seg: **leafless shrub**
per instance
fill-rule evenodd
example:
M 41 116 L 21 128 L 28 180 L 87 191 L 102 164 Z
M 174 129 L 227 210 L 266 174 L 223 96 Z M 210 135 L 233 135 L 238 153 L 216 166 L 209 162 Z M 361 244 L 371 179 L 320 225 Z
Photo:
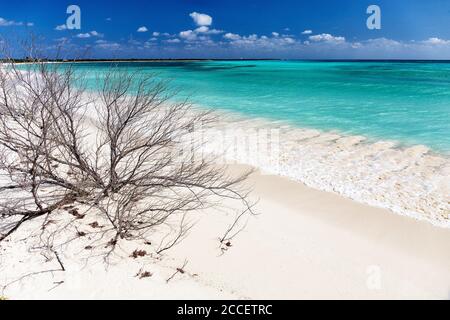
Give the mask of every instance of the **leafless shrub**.
M 162 253 L 183 239 L 190 227 L 188 215 L 226 200 L 238 203 L 241 209 L 236 215 L 238 220 L 252 212 L 252 206 L 247 199 L 248 194 L 239 187 L 251 172 L 236 176 L 230 176 L 210 158 L 197 156 L 202 143 L 191 143 L 186 146 L 186 137 L 192 140 L 194 124 L 210 125 L 215 119 L 210 112 L 196 110 L 186 101 L 177 102 L 167 84 L 145 74 L 124 72 L 114 67 L 96 84 L 101 89 L 99 94 L 91 94 L 86 90 L 84 77 L 75 72 L 71 64 L 50 64 L 35 60 L 27 67 L 21 67 L 11 60 L 0 68 L 0 243 L 31 220 L 42 219 L 42 233 L 46 232 L 46 245 L 50 247 L 53 240 L 60 237 L 71 225 L 75 225 L 74 239 L 85 241 L 87 235 L 94 236 L 106 248 L 108 253 L 112 252 L 121 241 L 141 239 L 151 244 L 155 237 L 162 239 L 156 253 Z M 234 221 L 221 239 L 226 242 L 239 223 Z M 73 219 L 61 225 L 63 214 L 69 214 Z M 93 250 L 93 242 L 84 247 Z M 164 227 L 170 231 L 161 236 Z

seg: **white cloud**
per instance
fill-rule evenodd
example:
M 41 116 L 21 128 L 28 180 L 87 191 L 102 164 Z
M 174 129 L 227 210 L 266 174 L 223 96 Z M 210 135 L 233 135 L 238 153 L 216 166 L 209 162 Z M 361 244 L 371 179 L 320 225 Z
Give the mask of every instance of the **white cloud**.
M 212 23 L 212 17 L 206 14 L 199 13 L 195 12 L 191 12 L 190 16 L 198 26 L 210 26 Z
M 190 30 L 186 30 L 188 31 L 183 31 L 179 33 L 179 37 L 180 37 L 186 40 L 191 41 L 192 41 L 197 39 L 197 35 L 194 31 Z
M 211 29 L 208 28 L 210 27 L 202 26 L 194 30 L 194 32 L 198 33 L 214 35 L 215 34 L 220 34 L 224 32 L 223 30 Z
M 224 35 L 224 39 L 225 38 L 229 40 L 237 40 L 241 39 L 241 36 L 237 34 L 231 33 L 227 33 Z
M 202 26 L 198 28 L 195 30 L 197 33 L 205 33 L 209 31 L 209 27 L 205 26 Z
M 363 48 L 363 44 L 360 42 L 354 42 L 350 44 L 351 48 L 356 49 L 358 49 Z
M 295 39 L 294 39 L 290 37 L 284 37 L 283 39 L 286 44 L 294 44 L 296 42 Z
M 330 34 L 323 33 L 323 34 L 316 35 L 312 36 L 309 36 L 309 40 L 313 41 L 314 42 L 345 42 L 345 37 L 338 36 L 334 36 Z
M 158 32 L 154 32 L 152 33 L 153 37 L 157 37 L 161 34 Z
M 143 49 L 150 49 L 155 47 L 156 45 L 155 43 L 148 41 L 146 41 L 143 46 Z
M 423 43 L 431 45 L 445 45 L 450 44 L 450 40 L 446 40 L 435 37 L 432 37 L 424 41 L 423 42 Z
M 98 33 L 98 32 L 94 30 L 95 31 L 91 31 L 90 34 L 95 37 L 103 37 L 104 35 L 100 33 Z
M 400 42 L 395 40 L 384 38 L 377 38 L 375 39 L 371 39 L 364 41 L 364 45 L 367 46 L 381 48 L 387 49 L 400 46 L 404 45 Z M 360 46 L 360 43 L 356 43 L 357 46 Z M 361 47 L 363 46 L 362 44 Z
M 81 34 L 77 34 L 76 37 L 79 38 L 90 38 L 91 36 L 91 34 L 89 33 L 79 33 Z
M 61 24 L 63 25 L 59 25 L 55 27 L 55 30 L 60 31 L 66 30 L 67 28 L 66 24 Z
M 200 26 L 194 30 L 189 30 L 181 31 L 178 35 L 178 37 L 185 41 L 188 45 L 194 45 L 194 42 L 200 42 L 203 44 L 215 44 L 216 42 L 211 39 L 209 35 L 215 35 L 220 34 L 224 32 L 223 30 L 211 29 L 207 26 Z
M 13 20 L 8 20 L 1 17 L 0 18 L 0 27 L 17 26 L 24 26 L 22 25 L 30 26 L 34 26 L 34 23 L 28 22 L 29 23 L 17 22 Z
M 275 32 L 271 34 L 272 38 L 265 35 L 259 36 L 257 34 L 253 34 L 246 36 L 244 36 L 232 33 L 226 33 L 223 37 L 228 40 L 230 40 L 230 45 L 241 48 L 246 49 L 263 49 L 275 50 L 278 48 L 284 47 L 291 46 L 298 42 L 292 37 L 287 35 L 281 35 Z
M 94 30 L 95 31 L 92 31 L 88 33 L 81 33 L 76 35 L 77 38 L 86 39 L 92 37 L 101 37 L 99 38 L 103 37 L 103 34 L 99 33 L 98 32 Z
M 319 34 L 312 34 L 304 38 L 299 34 L 293 35 L 280 33 L 260 35 L 255 34 L 245 35 L 227 32 L 216 38 L 210 35 L 216 30 L 206 26 L 200 26 L 190 30 L 182 31 L 178 34 L 158 33 L 159 37 L 151 37 L 151 31 L 148 42 L 118 43 L 95 39 L 93 33 L 80 34 L 80 37 L 90 37 L 94 43 L 94 48 L 124 52 L 128 50 L 166 50 L 175 54 L 190 52 L 193 57 L 197 56 L 202 57 L 228 54 L 232 57 L 260 57 L 287 58 L 346 59 L 350 58 L 359 59 L 450 59 L 450 40 L 433 37 L 427 39 L 412 41 L 400 41 L 384 38 L 346 40 L 343 36 L 335 36 L 327 33 Z M 211 52 L 209 48 L 214 48 Z M 59 39 L 63 41 L 67 39 Z
M 301 33 L 304 35 L 309 35 L 313 33 L 312 30 L 311 30 L 307 29 L 309 30 L 305 30 Z
M 142 33 L 148 32 L 148 30 L 146 26 L 142 26 L 138 28 L 137 31 L 137 32 Z
M 206 31 L 207 30 L 200 30 L 200 32 L 197 30 L 185 30 L 187 31 L 182 31 L 177 35 L 181 38 L 188 42 L 202 41 L 203 42 L 208 41 L 212 41 L 207 35 L 209 34 L 210 30 Z
M 173 43 L 171 44 L 175 43 L 179 43 L 182 42 L 178 39 L 177 38 L 173 39 L 169 39 L 164 41 L 167 43 Z
M 16 22 L 14 21 L 10 21 L 0 17 L 0 26 L 9 26 L 16 25 Z
M 225 32 L 222 30 L 215 29 L 211 29 L 206 33 L 211 34 L 220 34 Z
M 106 41 L 104 40 L 97 40 L 96 43 L 96 47 L 101 49 L 110 50 L 117 50 L 121 48 L 121 46 L 119 43 Z
M 112 18 L 110 17 L 106 18 L 105 20 L 109 22 L 112 21 Z

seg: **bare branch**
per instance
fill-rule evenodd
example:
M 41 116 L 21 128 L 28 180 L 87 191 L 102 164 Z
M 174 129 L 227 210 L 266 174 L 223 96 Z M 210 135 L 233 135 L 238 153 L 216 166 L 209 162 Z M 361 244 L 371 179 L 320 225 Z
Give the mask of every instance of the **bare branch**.
M 182 241 L 192 226 L 187 218 L 201 210 L 228 202 L 236 202 L 241 208 L 220 242 L 231 240 L 242 227 L 241 219 L 253 213 L 253 204 L 248 201 L 248 192 L 242 189 L 242 184 L 252 172 L 232 177 L 211 158 L 202 154 L 202 141 L 194 127 L 212 125 L 216 117 L 210 112 L 195 109 L 187 100 L 180 101 L 167 84 L 144 72 L 127 72 L 118 67 L 104 71 L 95 87 L 101 88 L 99 93 L 87 92 L 86 78 L 71 64 L 49 64 L 33 57 L 30 51 L 30 65 L 18 65 L 11 59 L 0 70 L 0 242 L 13 234 L 26 223 L 42 218 L 42 238 L 47 235 L 49 243 L 62 236 L 62 230 L 76 229 L 73 239 L 82 240 L 88 235 L 106 249 L 106 257 L 119 246 L 121 241 L 142 240 L 161 243 L 154 254 L 160 254 Z M 77 206 L 84 208 L 83 218 L 60 219 L 59 225 L 51 225 L 55 217 L 65 213 L 62 207 Z M 65 270 L 59 256 L 55 253 L 62 270 Z M 64 244 L 69 239 L 60 239 Z

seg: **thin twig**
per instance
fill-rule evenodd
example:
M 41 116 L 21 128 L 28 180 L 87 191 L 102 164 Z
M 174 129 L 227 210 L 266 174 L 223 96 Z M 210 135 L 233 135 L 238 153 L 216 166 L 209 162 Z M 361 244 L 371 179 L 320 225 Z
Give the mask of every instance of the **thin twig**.
M 170 283 L 168 282 L 171 281 L 176 275 L 180 273 L 183 274 L 185 273 L 185 270 L 184 270 L 188 263 L 188 262 L 186 259 L 182 267 L 181 268 L 177 268 L 175 272 L 166 280 L 166 283 Z

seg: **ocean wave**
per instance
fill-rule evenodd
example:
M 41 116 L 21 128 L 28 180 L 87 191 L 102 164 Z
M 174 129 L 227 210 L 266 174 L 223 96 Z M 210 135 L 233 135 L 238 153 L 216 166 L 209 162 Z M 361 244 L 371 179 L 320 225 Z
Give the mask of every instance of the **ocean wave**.
M 435 153 L 426 146 L 420 145 L 405 147 L 394 141 L 374 141 L 362 136 L 354 136 L 344 135 L 338 132 L 327 132 L 311 129 L 298 128 L 278 122 L 232 116 L 227 114 L 219 125 L 204 130 L 205 135 L 210 137 L 204 147 L 204 151 L 222 155 L 224 159 L 254 166 L 269 174 L 281 175 L 323 191 L 333 192 L 366 204 L 389 209 L 395 213 L 427 221 L 439 227 L 450 227 L 450 163 L 448 155 Z

